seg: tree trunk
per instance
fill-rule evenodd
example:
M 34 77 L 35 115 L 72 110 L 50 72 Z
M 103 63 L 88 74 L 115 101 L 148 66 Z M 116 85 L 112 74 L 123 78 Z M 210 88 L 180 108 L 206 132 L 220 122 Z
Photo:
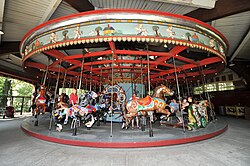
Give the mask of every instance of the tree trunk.
M 2 107 L 6 107 L 7 105 L 7 99 L 8 93 L 10 89 L 11 85 L 11 81 L 6 78 L 4 84 L 3 94 L 2 103 Z

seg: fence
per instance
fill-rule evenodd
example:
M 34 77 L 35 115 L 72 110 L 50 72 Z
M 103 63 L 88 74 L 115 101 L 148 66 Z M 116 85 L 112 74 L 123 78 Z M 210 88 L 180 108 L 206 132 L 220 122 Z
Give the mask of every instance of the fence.
M 229 115 L 233 115 L 237 117 L 242 116 L 246 115 L 245 114 L 245 107 L 235 106 L 227 106 L 225 107 L 226 111 L 226 114 Z
M 16 112 L 20 112 L 21 116 L 23 112 L 28 112 L 31 104 L 31 98 L 29 95 L 28 97 L 26 96 L 0 96 L 1 106 L 3 108 L 5 108 L 7 106 L 13 106 L 15 111 Z M 4 99 L 4 97 L 6 102 L 6 97 L 7 97 L 7 105 L 5 104 Z

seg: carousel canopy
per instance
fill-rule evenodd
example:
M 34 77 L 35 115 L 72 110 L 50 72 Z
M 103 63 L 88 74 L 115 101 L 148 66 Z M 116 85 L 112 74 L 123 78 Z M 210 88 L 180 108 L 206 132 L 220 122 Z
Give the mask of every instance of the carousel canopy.
M 61 72 L 67 74 L 66 80 L 70 80 L 70 78 L 78 77 L 82 74 L 83 78 L 96 82 L 110 82 L 112 75 L 115 82 L 145 82 L 148 78 L 148 67 L 150 78 L 152 83 L 167 80 L 174 80 L 176 72 L 179 79 L 187 79 L 202 75 L 209 75 L 218 73 L 225 67 L 226 61 L 225 55 L 228 50 L 228 43 L 225 37 L 218 31 L 209 25 L 197 20 L 179 15 L 161 12 L 140 10 L 96 10 L 98 11 L 85 12 L 58 18 L 39 25 L 28 32 L 24 37 L 20 46 L 20 52 L 24 66 L 34 68 L 45 70 L 47 69 L 51 72 Z
M 168 12 L 181 15 L 185 15 L 205 22 L 219 30 L 228 40 L 230 46 L 226 54 L 227 62 L 227 67 L 235 71 L 249 82 L 249 58 L 248 54 L 249 32 L 249 10 L 250 4 L 248 0 L 242 0 L 240 4 L 235 0 L 221 0 L 219 1 L 209 0 L 205 2 L 191 0 L 189 1 L 176 0 L 172 1 L 154 0 L 122 0 L 119 3 L 115 0 L 106 1 L 100 0 L 88 0 L 84 1 L 80 0 L 56 0 L 24 1 L 20 0 L 10 1 L 3 0 L 0 4 L 0 74 L 6 76 L 28 81 L 34 83 L 34 82 L 41 83 L 44 75 L 44 69 L 37 67 L 36 68 L 24 66 L 22 62 L 22 57 L 19 52 L 20 41 L 27 32 L 34 27 L 49 20 L 76 13 L 97 10 L 121 8 L 158 11 L 163 12 Z M 91 52 L 103 50 L 110 47 L 106 45 L 102 45 L 102 47 L 81 47 L 75 46 L 64 50 L 56 48 L 60 52 L 68 56 L 78 54 L 82 54 L 84 50 Z M 47 66 L 48 62 L 48 55 L 42 50 L 39 55 L 30 57 L 28 61 L 36 62 Z M 117 32 L 116 25 L 107 22 L 106 26 L 101 26 L 100 35 L 108 33 L 105 28 L 109 25 Z M 148 46 L 138 47 L 133 41 L 128 47 L 136 47 L 144 50 Z M 155 51 L 156 46 L 148 44 L 149 51 Z M 194 42 L 199 37 L 199 33 L 193 36 Z M 172 49 L 169 45 L 165 45 L 162 49 Z M 194 54 L 193 51 L 192 56 L 200 57 L 200 53 Z M 165 36 L 166 30 L 163 34 L 160 26 L 160 35 Z M 182 63 L 176 59 L 176 67 Z M 164 52 L 167 50 L 161 50 L 157 47 L 157 52 Z M 70 33 L 65 30 L 62 35 Z M 54 85 L 54 80 L 48 79 Z M 150 56 L 150 60 L 157 57 Z M 146 25 L 143 24 L 143 28 L 146 29 Z M 175 25 L 171 28 L 175 30 Z M 118 42 L 114 42 L 116 47 Z M 51 70 L 51 74 L 56 74 Z M 66 62 L 61 63 L 65 66 Z M 154 27 L 156 31 L 159 28 Z M 189 53 L 190 49 L 185 51 Z M 84 29 L 83 33 L 87 33 Z M 54 78 L 50 74 L 50 78 Z M 146 56 L 143 57 L 146 61 Z M 48 63 L 51 64 L 53 60 Z

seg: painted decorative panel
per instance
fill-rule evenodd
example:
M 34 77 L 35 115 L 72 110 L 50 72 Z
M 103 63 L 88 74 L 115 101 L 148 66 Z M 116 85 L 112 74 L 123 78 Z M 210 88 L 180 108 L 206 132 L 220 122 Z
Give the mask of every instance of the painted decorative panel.
M 83 13 L 66 17 L 60 18 L 37 27 L 26 35 L 21 45 L 21 53 L 25 58 L 28 54 L 30 56 L 35 53 L 55 48 L 86 43 L 94 43 L 112 41 L 146 42 L 157 43 L 166 43 L 178 45 L 185 45 L 189 47 L 205 50 L 224 57 L 227 51 L 227 45 L 223 36 L 218 32 L 207 25 L 196 20 L 190 19 L 182 16 L 165 14 L 159 12 L 155 13 L 145 12 L 139 13 L 128 11 L 127 13 L 115 11 L 105 13 L 100 11 L 100 15 L 96 12 L 88 14 Z

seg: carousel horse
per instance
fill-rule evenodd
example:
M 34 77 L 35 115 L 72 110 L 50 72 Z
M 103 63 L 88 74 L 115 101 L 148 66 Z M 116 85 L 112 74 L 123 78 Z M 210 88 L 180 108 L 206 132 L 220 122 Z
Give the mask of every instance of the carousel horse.
M 79 112 L 81 117 L 85 115 L 87 113 L 97 112 L 96 111 L 96 109 L 94 105 L 93 106 L 94 102 L 94 101 L 97 96 L 97 95 L 94 91 L 90 91 L 86 93 L 85 93 L 80 105 L 74 105 L 68 109 L 67 108 L 66 117 L 64 123 L 65 124 L 67 124 L 68 118 L 69 116 L 74 117 L 74 114 L 77 112 Z
M 188 109 L 188 130 L 195 130 L 202 127 L 203 128 L 205 128 L 207 126 L 208 120 L 208 116 L 207 112 L 208 104 L 207 100 L 203 100 L 203 101 L 198 102 L 200 103 L 190 105 Z
M 96 98 L 98 97 L 97 93 L 94 92 L 94 91 L 90 91 L 80 96 L 80 98 L 83 100 L 80 101 L 80 105 L 84 107 L 88 105 L 88 104 L 92 104 L 93 106 L 93 102 L 94 103 Z
M 125 126 L 127 127 L 132 119 L 138 115 L 146 116 L 144 115 L 150 115 L 150 120 L 153 121 L 153 112 L 155 109 L 156 113 L 159 113 L 165 114 L 168 116 L 171 114 L 170 111 L 165 108 L 166 107 L 166 103 L 164 100 L 164 94 L 169 95 L 173 95 L 173 91 L 170 90 L 170 89 L 163 85 L 157 86 L 154 92 L 153 97 L 149 96 L 149 95 L 144 98 L 138 98 L 135 96 L 132 97 L 132 100 L 128 101 L 128 102 L 126 105 L 127 113 L 124 113 L 124 116 L 126 124 Z
M 79 120 L 83 122 L 87 128 L 91 128 L 93 125 L 96 119 L 95 116 L 96 116 L 96 112 L 101 108 L 97 105 L 94 105 L 90 104 L 90 101 L 94 100 L 97 96 L 97 94 L 95 92 L 91 91 L 81 96 L 84 96 L 81 102 L 81 105 L 73 105 L 72 107 L 68 108 L 68 105 L 63 102 L 59 100 L 59 101 L 57 104 L 57 108 L 54 112 L 54 119 L 56 123 L 56 129 L 59 131 L 63 130 L 62 129 L 62 119 L 64 119 L 63 125 L 64 123 L 65 125 L 68 123 L 68 119 L 69 117 L 74 120 L 71 122 L 74 122 L 79 119 Z M 71 127 L 72 129 L 72 125 L 71 123 Z
M 39 125 L 38 124 L 38 117 L 41 112 L 43 113 L 41 114 L 44 114 L 46 109 L 46 97 L 45 95 L 46 89 L 44 85 L 41 85 L 40 88 L 39 93 L 35 100 L 36 108 L 35 107 L 35 112 L 34 112 L 36 120 L 35 122 L 35 126 Z
M 93 125 L 95 121 L 95 118 L 93 114 L 97 111 L 98 108 L 89 105 L 86 107 L 82 107 L 78 105 L 75 105 L 69 108 L 66 106 L 60 108 L 55 110 L 54 113 L 54 119 L 56 123 L 56 130 L 60 132 L 63 129 L 62 124 L 67 124 L 68 118 L 66 121 L 66 117 L 69 118 L 69 116 L 72 120 L 72 122 L 79 120 L 88 128 L 91 128 Z M 65 119 L 62 123 L 62 121 L 65 116 Z M 71 127 L 72 129 L 72 125 L 71 123 Z

